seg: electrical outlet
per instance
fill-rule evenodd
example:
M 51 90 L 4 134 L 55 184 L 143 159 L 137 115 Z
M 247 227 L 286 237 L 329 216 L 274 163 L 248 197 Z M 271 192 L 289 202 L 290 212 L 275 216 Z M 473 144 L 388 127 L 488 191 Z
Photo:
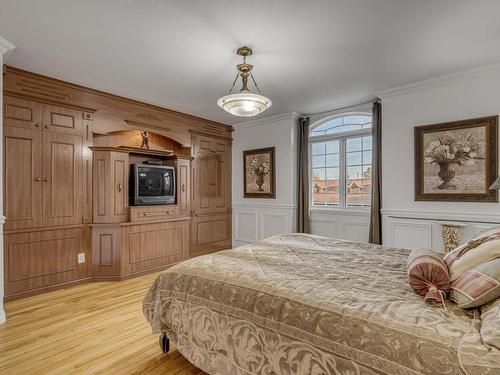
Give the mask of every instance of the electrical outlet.
M 79 264 L 84 263 L 85 263 L 85 253 L 78 253 L 78 262 Z

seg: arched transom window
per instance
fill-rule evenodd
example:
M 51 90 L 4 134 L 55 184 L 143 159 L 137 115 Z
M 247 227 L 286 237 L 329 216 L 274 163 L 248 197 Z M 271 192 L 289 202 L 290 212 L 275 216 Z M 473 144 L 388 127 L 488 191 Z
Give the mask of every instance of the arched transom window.
M 309 139 L 310 145 L 311 207 L 364 207 L 370 205 L 371 195 L 372 145 L 371 128 L 372 124 L 371 113 L 353 112 L 327 117 L 311 125 Z

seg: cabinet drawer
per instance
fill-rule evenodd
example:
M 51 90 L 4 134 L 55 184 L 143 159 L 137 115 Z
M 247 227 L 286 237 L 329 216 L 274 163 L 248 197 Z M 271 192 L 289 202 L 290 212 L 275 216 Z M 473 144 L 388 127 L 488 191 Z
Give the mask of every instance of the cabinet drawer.
M 176 208 L 171 206 L 159 206 L 155 207 L 130 207 L 130 216 L 132 222 L 142 222 L 146 221 L 166 219 L 173 218 L 177 217 L 178 212 Z

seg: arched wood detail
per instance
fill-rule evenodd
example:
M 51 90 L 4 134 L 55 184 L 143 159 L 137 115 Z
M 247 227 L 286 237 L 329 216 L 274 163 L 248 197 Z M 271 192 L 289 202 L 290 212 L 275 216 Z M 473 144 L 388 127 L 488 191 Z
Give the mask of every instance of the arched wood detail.
M 141 130 L 116 130 L 118 131 L 113 131 L 106 134 L 94 134 L 93 145 L 99 147 L 105 146 L 108 147 L 118 147 L 122 146 L 136 148 L 140 148 L 142 143 Z M 173 151 L 174 154 L 183 155 L 190 155 L 191 151 L 190 147 L 185 147 L 177 141 L 156 132 L 148 131 L 149 137 L 149 147 L 151 150 L 168 151 Z

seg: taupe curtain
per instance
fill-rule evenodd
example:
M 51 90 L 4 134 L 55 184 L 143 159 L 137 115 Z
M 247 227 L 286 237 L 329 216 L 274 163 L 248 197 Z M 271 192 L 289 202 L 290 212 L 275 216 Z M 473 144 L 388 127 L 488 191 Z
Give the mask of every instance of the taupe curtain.
M 303 117 L 298 119 L 298 155 L 297 159 L 298 167 L 298 213 L 297 232 L 304 233 L 309 233 L 310 229 L 309 210 L 309 154 L 308 150 L 309 126 L 310 119 L 307 117 Z
M 372 111 L 372 135 L 373 139 L 372 152 L 372 185 L 371 208 L 369 234 L 369 243 L 382 244 L 381 214 L 381 189 L 382 169 L 381 160 L 382 155 L 381 151 L 382 141 L 382 132 L 381 128 L 382 124 L 382 112 L 381 103 L 378 101 L 373 104 Z

